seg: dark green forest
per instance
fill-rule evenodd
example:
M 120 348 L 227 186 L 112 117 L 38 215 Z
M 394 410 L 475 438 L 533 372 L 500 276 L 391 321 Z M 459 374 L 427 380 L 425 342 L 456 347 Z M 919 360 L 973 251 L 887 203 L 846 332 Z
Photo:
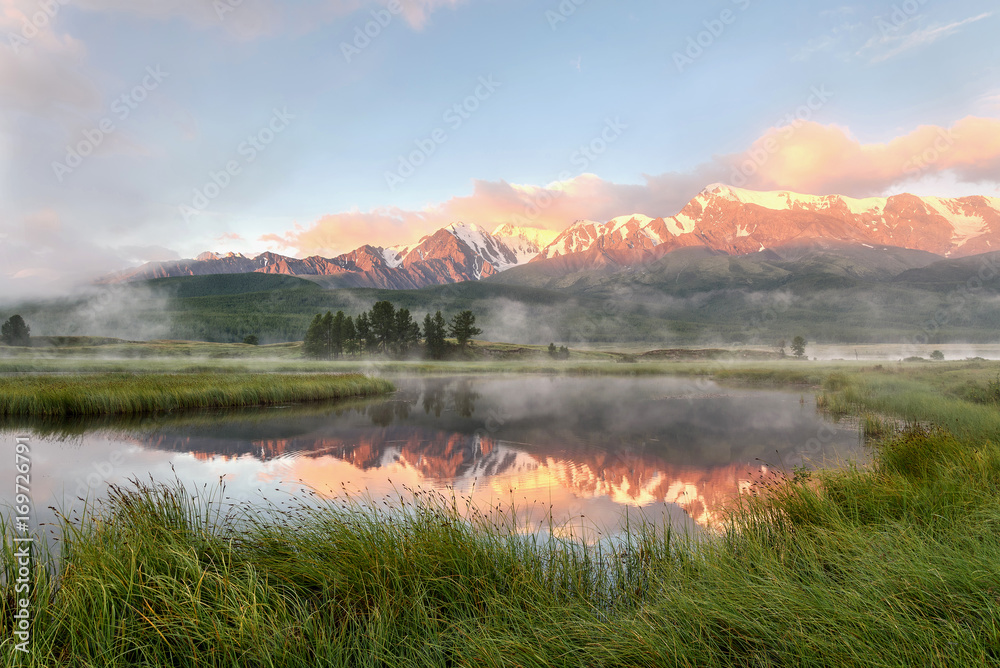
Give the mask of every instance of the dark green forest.
M 422 324 L 426 315 L 474 312 L 484 340 L 531 344 L 601 342 L 644 342 L 683 345 L 773 343 L 793 332 L 818 343 L 930 342 L 996 342 L 1000 326 L 1000 279 L 976 280 L 984 261 L 981 257 L 937 262 L 925 267 L 907 268 L 906 258 L 815 255 L 793 262 L 730 256 L 695 257 L 673 254 L 642 268 L 548 276 L 532 265 L 507 271 L 490 280 L 424 288 L 420 290 L 328 289 L 303 278 L 262 274 L 217 275 L 171 278 L 97 289 L 83 296 L 0 307 L 0 323 L 17 312 L 30 324 L 32 335 L 64 336 L 73 335 L 112 336 L 127 339 L 178 339 L 238 343 L 253 335 L 263 344 L 303 340 L 316 314 L 344 312 L 355 317 L 383 300 L 409 312 L 414 323 Z

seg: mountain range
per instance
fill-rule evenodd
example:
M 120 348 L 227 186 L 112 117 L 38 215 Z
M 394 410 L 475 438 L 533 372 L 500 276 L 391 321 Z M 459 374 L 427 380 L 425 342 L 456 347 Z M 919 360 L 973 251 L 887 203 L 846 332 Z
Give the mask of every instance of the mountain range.
M 817 196 L 786 192 L 758 192 L 714 183 L 703 190 L 674 216 L 654 218 L 643 214 L 625 215 L 604 223 L 581 219 L 561 232 L 502 224 L 491 232 L 474 223 L 454 223 L 413 243 L 385 247 L 365 244 L 354 251 L 331 258 L 314 256 L 302 259 L 266 252 L 251 258 L 238 253 L 204 253 L 193 259 L 149 264 L 107 276 L 99 282 L 110 283 L 194 275 L 260 273 L 290 275 L 318 279 L 332 287 L 360 287 L 390 289 L 415 289 L 428 286 L 487 279 L 529 264 L 533 272 L 557 275 L 609 267 L 621 268 L 650 263 L 678 250 L 695 248 L 711 254 L 746 256 L 770 251 L 784 258 L 790 249 L 821 245 L 849 246 L 874 250 L 905 249 L 933 254 L 933 259 L 966 257 L 1000 249 L 1000 198 L 977 196 L 958 198 L 920 197 L 906 193 L 885 198 L 855 199 L 838 195 Z

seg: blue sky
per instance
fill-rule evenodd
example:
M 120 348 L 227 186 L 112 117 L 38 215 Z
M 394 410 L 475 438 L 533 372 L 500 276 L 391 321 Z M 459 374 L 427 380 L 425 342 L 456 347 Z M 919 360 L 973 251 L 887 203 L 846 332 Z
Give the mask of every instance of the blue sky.
M 333 255 L 365 242 L 407 242 L 459 216 L 489 228 L 518 219 L 516 209 L 547 188 L 572 195 L 529 224 L 565 228 L 576 216 L 600 219 L 631 212 L 671 216 L 706 184 L 729 179 L 743 155 L 799 110 L 798 135 L 784 151 L 854 151 L 858 155 L 824 174 L 791 172 L 784 154 L 755 172 L 746 187 L 822 190 L 860 196 L 906 191 L 940 195 L 997 194 L 1000 81 L 995 3 L 984 0 L 865 3 L 732 1 L 673 3 L 639 1 L 411 0 L 406 2 L 234 0 L 53 0 L 43 26 L 36 0 L 0 0 L 5 40 L 0 57 L 0 251 L 0 288 L 81 277 L 149 259 L 188 257 L 205 249 Z M 900 155 L 921 154 L 927 126 L 951 130 L 969 116 L 981 120 L 944 157 L 916 173 L 901 168 Z M 100 137 L 100 143 L 73 168 L 67 149 Z M 373 36 L 367 44 L 354 38 L 367 27 Z M 421 163 L 410 176 L 402 159 Z M 591 141 L 601 151 L 580 154 Z

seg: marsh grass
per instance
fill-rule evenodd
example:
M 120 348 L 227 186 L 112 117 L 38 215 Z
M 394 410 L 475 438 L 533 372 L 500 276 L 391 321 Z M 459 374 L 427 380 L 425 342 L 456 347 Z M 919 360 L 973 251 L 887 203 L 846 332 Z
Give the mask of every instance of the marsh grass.
M 293 402 L 304 402 L 388 393 L 394 389 L 389 381 L 357 374 L 321 375 L 239 374 L 202 373 L 192 374 L 139 374 L 113 373 L 109 374 L 54 376 L 33 375 L 0 377 L 0 417 L 21 416 L 45 416 L 52 417 L 114 415 L 134 415 L 188 409 L 264 406 Z
M 63 538 L 57 576 L 36 585 L 32 666 L 405 666 L 868 665 L 986 665 L 1000 660 L 1000 510 L 997 506 L 1000 456 L 995 447 L 974 452 L 945 432 L 916 430 L 889 443 L 873 472 L 854 469 L 793 481 L 778 477 L 765 481 L 734 510 L 725 533 L 697 542 L 637 520 L 614 542 L 588 544 L 546 532 L 522 532 L 512 508 L 480 512 L 458 497 L 417 491 L 381 508 L 346 498 L 326 502 L 307 496 L 287 506 L 226 507 L 223 494 L 150 483 L 111 488 L 108 498 L 59 527 Z M 7 666 L 16 662 L 8 640 L 2 645 Z M 10 629 L 8 607 L 0 623 Z
M 460 497 L 418 492 L 402 496 L 390 508 L 345 498 L 325 502 L 308 495 L 291 504 L 230 508 L 222 495 L 153 483 L 111 488 L 107 500 L 62 523 L 60 557 L 36 586 L 32 666 L 623 666 L 983 666 L 1000 664 L 1000 419 L 995 408 L 947 395 L 969 378 L 960 368 L 925 371 L 918 367 L 903 372 L 842 369 L 822 380 L 824 401 L 869 421 L 878 445 L 871 466 L 830 471 L 767 474 L 733 504 L 724 531 L 696 541 L 637 520 L 617 540 L 594 544 L 559 537 L 559 531 L 524 531 L 513 508 L 480 512 Z M 18 665 L 9 639 L 0 642 L 4 665 Z M 0 627 L 10 629 L 9 606 L 4 605 Z M 3 572 L 10 572 L 10 548 L 5 546 Z

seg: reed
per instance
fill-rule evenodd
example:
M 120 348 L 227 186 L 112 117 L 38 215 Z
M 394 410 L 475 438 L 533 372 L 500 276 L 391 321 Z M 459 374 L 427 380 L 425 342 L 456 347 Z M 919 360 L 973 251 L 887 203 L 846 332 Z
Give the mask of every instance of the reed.
M 1000 416 L 994 408 L 948 394 L 969 379 L 957 367 L 952 371 L 844 371 L 823 379 L 825 401 L 862 417 L 880 437 L 871 466 L 784 476 L 777 472 L 760 481 L 729 511 L 725 531 L 697 540 L 636 520 L 613 542 L 590 544 L 551 529 L 525 533 L 513 508 L 479 511 L 461 497 L 412 490 L 387 505 L 349 498 L 325 500 L 308 495 L 289 505 L 228 506 L 223 491 L 208 491 L 151 483 L 111 488 L 106 500 L 61 523 L 61 553 L 43 568 L 33 590 L 33 651 L 27 658 L 12 652 L 12 547 L 6 539 L 0 554 L 0 573 L 6 574 L 0 599 L 0 661 L 9 666 L 366 666 L 881 666 L 914 665 L 983 666 L 1000 664 Z
M 135 415 L 178 410 L 260 406 L 374 395 L 391 392 L 394 386 L 387 380 L 356 374 L 334 374 L 310 375 L 234 373 L 149 374 L 109 373 L 59 376 L 28 375 L 0 377 L 0 416 L 55 416 Z

